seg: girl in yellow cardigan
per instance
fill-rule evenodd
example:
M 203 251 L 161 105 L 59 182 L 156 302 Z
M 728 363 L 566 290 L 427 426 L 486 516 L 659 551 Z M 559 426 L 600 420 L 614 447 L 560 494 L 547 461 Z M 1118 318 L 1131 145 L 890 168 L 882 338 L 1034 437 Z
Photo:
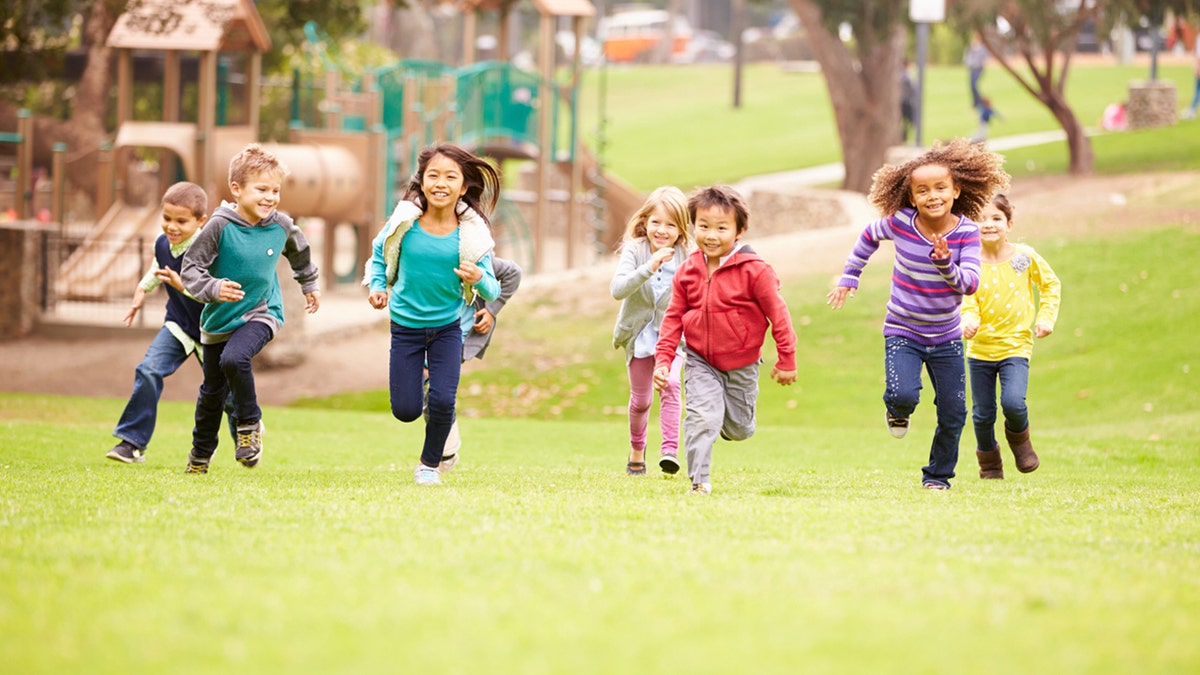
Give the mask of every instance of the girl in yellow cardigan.
M 1059 309 L 1061 284 L 1050 265 L 1030 246 L 1008 242 L 1013 225 L 1013 208 L 1004 193 L 998 193 L 980 213 L 981 269 L 979 288 L 974 295 L 964 296 L 962 311 L 963 337 L 969 339 L 967 358 L 973 404 L 973 419 L 981 478 L 1003 478 L 1002 459 L 993 429 L 997 415 L 996 384 L 1000 384 L 1000 404 L 1004 417 L 1004 431 L 1018 470 L 1025 474 L 1039 468 L 1039 459 L 1031 444 L 1026 399 L 1029 365 L 1035 337 L 1044 338 L 1053 332 Z M 1034 288 L 1038 291 L 1035 305 Z

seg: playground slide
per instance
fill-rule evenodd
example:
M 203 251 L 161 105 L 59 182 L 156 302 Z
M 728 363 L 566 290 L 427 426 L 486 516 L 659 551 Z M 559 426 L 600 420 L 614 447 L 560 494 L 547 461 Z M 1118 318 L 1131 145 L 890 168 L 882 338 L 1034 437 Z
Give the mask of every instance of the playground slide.
M 92 229 L 84 241 L 67 256 L 60 268 L 56 286 L 58 300 L 104 300 L 131 296 L 153 253 L 153 244 L 160 231 L 158 205 L 132 206 L 117 200 Z
M 598 183 L 603 182 L 603 197 L 606 203 L 606 230 L 601 235 L 603 243 L 611 250 L 616 246 L 623 234 L 628 221 L 644 203 L 645 195 L 616 175 L 606 171 L 601 172 L 596 159 L 585 148 L 580 154 L 580 160 L 582 164 L 584 188 L 589 190 L 598 188 Z

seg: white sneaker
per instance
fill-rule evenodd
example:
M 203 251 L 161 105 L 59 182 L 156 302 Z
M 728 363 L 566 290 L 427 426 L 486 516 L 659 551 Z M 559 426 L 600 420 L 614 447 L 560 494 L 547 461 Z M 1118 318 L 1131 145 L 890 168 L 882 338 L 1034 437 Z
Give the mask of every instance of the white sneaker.
M 711 484 L 706 482 L 703 483 L 693 484 L 688 494 L 706 495 L 711 494 Z
M 428 486 L 441 485 L 441 477 L 438 469 L 433 467 L 428 467 L 420 463 L 414 470 L 414 477 L 416 485 L 421 486 Z

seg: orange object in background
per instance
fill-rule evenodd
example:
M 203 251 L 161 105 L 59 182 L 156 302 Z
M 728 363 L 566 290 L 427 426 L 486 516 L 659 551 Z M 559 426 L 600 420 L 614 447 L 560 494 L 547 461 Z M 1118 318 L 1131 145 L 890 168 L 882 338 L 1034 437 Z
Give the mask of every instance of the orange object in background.
M 667 34 L 669 14 L 665 10 L 643 9 L 620 10 L 611 16 L 603 18 L 598 22 L 597 33 L 603 44 L 605 57 L 609 62 L 623 63 L 643 61 Z M 678 16 L 672 30 L 672 43 L 671 58 L 675 59 L 686 54 L 692 31 L 686 19 Z

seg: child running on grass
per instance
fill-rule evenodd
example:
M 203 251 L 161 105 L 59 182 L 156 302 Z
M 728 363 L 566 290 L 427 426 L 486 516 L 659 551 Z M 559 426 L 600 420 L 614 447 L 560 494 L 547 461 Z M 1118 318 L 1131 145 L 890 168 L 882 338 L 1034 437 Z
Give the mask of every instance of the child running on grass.
M 198 301 L 208 303 L 200 316 L 204 379 L 198 394 L 192 447 L 186 472 L 206 474 L 216 449 L 224 401 L 232 394 L 232 416 L 236 431 L 236 460 L 248 469 L 257 466 L 262 456 L 262 411 L 258 404 L 251 361 L 281 329 L 284 322 L 282 290 L 275 266 L 280 256 L 286 257 L 306 299 L 306 310 L 310 315 L 319 309 L 318 270 L 311 260 L 309 241 L 289 217 L 277 211 L 286 170 L 275 156 L 253 142 L 231 159 L 228 180 L 235 203 L 224 203 L 218 207 L 185 256 L 182 276 L 184 285 Z
M 656 347 L 654 385 L 660 393 L 668 386 L 681 337 L 685 340 L 684 393 L 687 414 L 684 421 L 684 436 L 692 494 L 711 493 L 710 466 L 713 446 L 718 436 L 728 440 L 745 440 L 755 433 L 759 367 L 766 330 L 770 327 L 779 354 L 770 376 L 782 386 L 791 385 L 797 378 L 795 358 L 796 337 L 776 272 L 751 247 L 739 241 L 748 228 L 748 210 L 741 195 L 725 185 L 698 189 L 688 200 L 688 210 L 698 251 L 690 254 L 676 272 L 671 298 Z
M 1040 463 L 1031 443 L 1026 396 L 1034 337 L 1044 338 L 1053 332 L 1059 308 L 1062 285 L 1051 267 L 1034 249 L 1026 245 L 1010 243 L 1008 238 L 1013 226 L 1013 207 L 1005 194 L 999 193 L 981 210 L 979 224 L 982 245 L 980 285 L 978 291 L 964 300 L 962 311 L 963 336 L 968 339 L 967 358 L 973 404 L 973 420 L 981 478 L 1003 479 L 1003 470 L 1000 449 L 993 432 L 997 416 L 996 385 L 1000 384 L 1000 404 L 1004 417 L 1004 432 L 1019 472 L 1026 473 L 1036 470 Z M 1034 295 L 1035 288 L 1038 293 L 1037 304 Z
M 473 304 L 476 293 L 491 301 L 501 294 L 490 257 L 494 244 L 486 214 L 498 203 L 500 175 L 487 161 L 454 144 L 442 143 L 424 149 L 418 157 L 417 168 L 405 194 L 373 242 L 373 254 L 366 267 L 364 282 L 370 288 L 369 303 L 376 309 L 388 309 L 391 321 L 391 341 L 389 373 L 391 414 L 404 423 L 420 418 L 427 401 L 428 412 L 423 448 L 413 476 L 417 485 L 441 485 L 439 468 L 453 423 L 464 347 L 461 321 L 465 305 Z M 428 373 L 428 399 L 423 388 L 426 368 Z
M 975 293 L 979 282 L 980 240 L 975 218 L 996 191 L 1007 187 L 1009 177 L 1002 169 L 1003 158 L 961 138 L 949 143 L 938 144 L 924 154 L 903 164 L 883 167 L 876 172 L 868 199 L 884 216 L 868 225 L 850 254 L 838 286 L 828 294 L 827 302 L 836 310 L 842 307 L 858 286 L 861 273 L 882 240 L 894 241 L 895 261 L 883 330 L 885 341 L 885 402 L 887 429 L 896 439 L 905 437 L 910 417 L 919 402 L 922 364 L 928 370 L 938 416 L 927 466 L 923 467 L 923 488 L 949 490 L 958 457 L 958 445 L 966 416 L 965 383 L 960 307 L 963 296 Z
M 619 263 L 610 286 L 612 297 L 622 302 L 614 329 L 613 340 L 614 348 L 625 348 L 630 392 L 628 407 L 631 451 L 625 470 L 630 475 L 646 474 L 645 454 L 648 424 L 653 397 L 653 376 L 656 346 L 662 321 L 671 298 L 671 288 L 676 271 L 686 258 L 692 246 L 687 198 L 677 187 L 665 186 L 654 190 L 628 223 Z M 677 458 L 681 407 L 679 375 L 683 356 L 678 353 L 671 363 L 667 384 L 660 392 L 661 441 L 659 465 L 664 474 L 675 474 L 681 466 Z
M 133 390 L 113 434 L 119 441 L 106 455 L 110 459 L 126 463 L 142 463 L 156 426 L 157 408 L 164 386 L 164 379 L 174 373 L 193 353 L 202 359 L 200 323 L 202 304 L 186 294 L 180 275 L 185 252 L 192 246 L 207 217 L 208 198 L 201 186 L 188 182 L 180 182 L 171 186 L 163 195 L 161 205 L 161 233 L 154 243 L 154 260 L 135 290 L 131 306 L 123 319 L 127 328 L 132 325 L 147 296 L 160 286 L 165 286 L 167 295 L 166 312 L 163 324 L 136 369 Z
M 494 273 L 500 288 L 500 294 L 495 300 L 487 301 L 477 293 L 472 304 L 465 304 L 461 320 L 463 335 L 463 348 L 462 359 L 463 365 L 473 359 L 483 359 L 495 329 L 499 313 L 518 289 L 522 278 L 522 268 L 514 261 L 493 256 L 492 261 Z M 458 422 L 455 418 L 443 449 L 443 454 L 438 468 L 441 473 L 449 473 L 457 464 L 462 445 Z M 428 375 L 426 370 L 426 387 L 428 383 Z

